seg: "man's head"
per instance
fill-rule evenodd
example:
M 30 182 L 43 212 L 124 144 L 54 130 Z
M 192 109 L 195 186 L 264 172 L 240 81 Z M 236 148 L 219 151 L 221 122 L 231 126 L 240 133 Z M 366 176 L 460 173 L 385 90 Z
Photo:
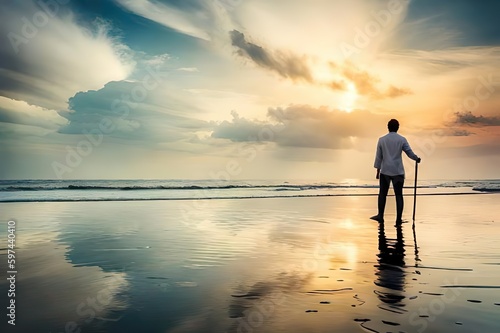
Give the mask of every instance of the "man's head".
M 394 119 L 391 119 L 388 123 L 388 128 L 389 132 L 397 132 L 399 128 L 399 124 L 398 120 Z

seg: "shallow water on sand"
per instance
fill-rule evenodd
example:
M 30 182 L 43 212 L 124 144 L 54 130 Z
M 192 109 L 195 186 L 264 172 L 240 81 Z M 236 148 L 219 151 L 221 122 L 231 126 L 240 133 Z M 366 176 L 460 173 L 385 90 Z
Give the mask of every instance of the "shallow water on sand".
M 497 236 L 500 231 L 499 194 L 425 197 L 418 198 L 417 224 L 404 223 L 401 228 L 394 227 L 394 203 L 389 199 L 385 226 L 368 219 L 374 212 L 376 197 L 277 198 L 273 199 L 123 202 L 0 203 L 2 223 L 0 237 L 5 241 L 8 217 L 17 220 L 18 273 L 16 287 L 17 317 L 15 330 L 9 326 L 9 331 L 82 332 L 451 332 L 500 332 L 500 243 Z M 2 278 L 0 285 L 2 304 L 2 333 L 7 326 L 5 312 L 7 285 Z M 6 272 L 6 246 L 1 244 L 0 271 Z M 411 216 L 411 200 L 407 199 L 406 216 Z

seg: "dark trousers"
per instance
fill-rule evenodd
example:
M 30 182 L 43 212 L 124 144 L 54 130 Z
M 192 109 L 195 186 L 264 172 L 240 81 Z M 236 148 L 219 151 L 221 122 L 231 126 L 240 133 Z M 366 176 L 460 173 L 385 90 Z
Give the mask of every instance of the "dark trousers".
M 386 204 L 386 199 L 389 189 L 391 181 L 392 183 L 395 194 L 397 211 L 397 216 L 396 220 L 401 222 L 404 205 L 403 196 L 404 179 L 404 175 L 389 176 L 384 174 L 380 174 L 380 183 L 378 199 L 378 215 L 383 218 Z

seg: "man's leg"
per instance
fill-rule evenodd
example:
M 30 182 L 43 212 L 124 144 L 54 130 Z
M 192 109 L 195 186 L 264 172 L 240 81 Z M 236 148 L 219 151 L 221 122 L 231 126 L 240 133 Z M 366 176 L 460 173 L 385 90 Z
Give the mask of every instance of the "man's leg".
M 379 185 L 378 206 L 378 217 L 383 221 L 386 203 L 386 199 L 389 189 L 390 183 L 390 179 L 387 175 L 381 174 L 380 175 Z
M 396 202 L 397 214 L 396 223 L 402 223 L 402 215 L 404 206 L 403 193 L 404 181 L 404 177 L 403 175 L 399 175 L 392 178 L 393 186 L 395 194 Z

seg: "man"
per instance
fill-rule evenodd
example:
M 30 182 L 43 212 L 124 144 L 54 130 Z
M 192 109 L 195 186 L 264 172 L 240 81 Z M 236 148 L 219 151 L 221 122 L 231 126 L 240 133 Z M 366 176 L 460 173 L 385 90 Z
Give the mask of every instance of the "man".
M 395 119 L 391 119 L 388 123 L 388 127 L 389 133 L 382 137 L 378 141 L 376 155 L 374 166 L 377 170 L 376 178 L 380 180 L 378 200 L 378 214 L 370 218 L 380 222 L 384 222 L 384 214 L 387 195 L 391 181 L 395 192 L 397 212 L 396 224 L 402 224 L 402 214 L 404 205 L 403 196 L 403 190 L 405 173 L 402 161 L 402 152 L 404 151 L 408 157 L 419 163 L 421 160 L 411 149 L 406 138 L 398 134 L 399 122 Z

